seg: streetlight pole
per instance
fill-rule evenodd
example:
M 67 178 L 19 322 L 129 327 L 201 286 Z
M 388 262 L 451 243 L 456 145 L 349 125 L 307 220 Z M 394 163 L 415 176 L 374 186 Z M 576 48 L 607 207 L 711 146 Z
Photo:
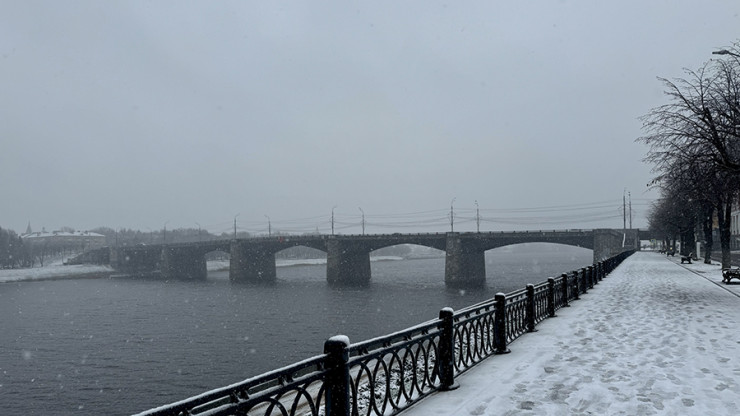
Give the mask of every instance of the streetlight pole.
M 234 216 L 234 225 L 233 238 L 236 239 L 237 231 L 237 217 L 241 214 L 239 213 Z
M 337 206 L 336 205 L 332 207 L 331 216 L 331 235 L 334 235 L 334 210 Z
M 450 218 L 451 232 L 454 232 L 454 210 L 453 206 L 454 202 L 456 199 L 454 196 L 450 204 Z
M 480 218 L 478 201 L 476 200 L 475 199 L 476 211 L 476 218 L 477 232 L 480 233 Z
M 267 218 L 268 222 L 268 236 L 271 236 L 271 226 L 270 217 L 266 215 L 264 216 Z
M 362 217 L 361 221 L 362 231 L 362 235 L 366 234 L 365 233 L 365 219 L 364 212 L 361 207 L 359 207 L 357 208 L 361 211 Z

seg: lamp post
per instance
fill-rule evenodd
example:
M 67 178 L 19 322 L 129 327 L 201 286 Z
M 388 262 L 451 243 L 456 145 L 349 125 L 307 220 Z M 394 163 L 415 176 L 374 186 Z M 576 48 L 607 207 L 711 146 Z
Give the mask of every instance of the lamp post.
M 358 207 L 362 215 L 361 223 L 362 231 L 362 235 L 366 234 L 365 233 L 365 219 L 364 212 L 361 207 Z
M 454 196 L 450 204 L 450 218 L 451 232 L 454 232 L 454 211 L 453 206 L 454 202 L 456 199 Z
M 334 210 L 337 206 L 336 205 L 332 207 L 331 216 L 331 235 L 334 235 Z
M 236 220 L 240 213 L 239 213 L 234 216 L 234 225 L 233 238 L 236 239 L 237 229 L 237 224 Z
M 476 218 L 477 232 L 480 233 L 480 218 L 478 201 L 476 200 L 475 199 L 476 211 Z
M 270 217 L 267 215 L 263 215 L 267 218 L 268 222 L 268 236 L 271 236 L 271 226 Z

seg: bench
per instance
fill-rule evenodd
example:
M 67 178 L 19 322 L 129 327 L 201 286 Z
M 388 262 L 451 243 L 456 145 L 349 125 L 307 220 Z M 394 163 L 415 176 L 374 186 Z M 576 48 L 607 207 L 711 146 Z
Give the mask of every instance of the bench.
M 692 264 L 693 252 L 685 256 L 682 255 L 681 258 L 681 264 L 685 264 L 683 263 L 686 262 L 689 264 Z
M 722 272 L 723 279 L 722 282 L 726 284 L 729 284 L 732 278 L 733 279 L 734 278 L 740 280 L 740 268 L 730 268 L 726 269 L 723 269 Z

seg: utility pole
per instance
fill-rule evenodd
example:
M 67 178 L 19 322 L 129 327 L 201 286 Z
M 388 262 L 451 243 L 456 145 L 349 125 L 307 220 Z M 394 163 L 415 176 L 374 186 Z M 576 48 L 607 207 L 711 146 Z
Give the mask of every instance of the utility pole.
M 476 211 L 476 218 L 477 232 L 480 233 L 480 218 L 478 201 L 476 200 L 475 199 Z
M 163 228 L 163 243 L 166 243 L 166 226 L 169 221 L 166 221 Z
M 361 207 L 358 207 L 361 212 L 362 216 L 361 222 L 362 230 L 362 235 L 366 234 L 365 233 L 365 219 L 364 212 Z
M 235 215 L 234 220 L 234 225 L 233 238 L 236 239 L 237 231 L 237 217 L 241 214 L 239 213 Z
M 451 232 L 454 232 L 454 212 L 453 205 L 456 198 L 454 196 L 450 204 L 450 216 Z
M 631 198 L 631 192 L 628 192 L 629 202 L 629 225 L 630 231 L 632 228 L 632 217 Z
M 194 223 L 198 226 L 198 241 L 201 241 L 201 227 L 199 223 L 197 222 Z
M 270 217 L 266 215 L 264 216 L 267 218 L 268 222 L 268 236 L 271 236 L 271 226 Z

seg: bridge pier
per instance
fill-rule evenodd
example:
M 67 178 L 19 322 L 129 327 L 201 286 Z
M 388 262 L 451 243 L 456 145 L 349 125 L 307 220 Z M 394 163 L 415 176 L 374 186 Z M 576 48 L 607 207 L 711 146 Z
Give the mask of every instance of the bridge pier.
M 595 229 L 593 232 L 593 260 L 595 264 L 599 262 L 628 250 L 634 249 L 635 245 L 639 248 L 639 238 L 636 232 L 631 231 L 626 235 L 622 230 L 604 229 Z M 636 237 L 638 239 L 636 245 L 635 242 Z
M 162 261 L 160 267 L 162 277 L 166 280 L 206 280 L 207 276 L 207 270 L 205 256 L 196 249 L 184 247 L 164 247 L 162 251 Z
M 261 245 L 253 244 L 244 241 L 234 240 L 231 245 L 231 254 L 229 278 L 233 282 L 269 283 L 276 281 L 276 273 L 275 256 L 274 252 Z
M 152 248 L 145 246 L 140 247 L 114 247 L 110 248 L 109 258 L 111 267 L 120 272 L 133 275 L 148 274 L 155 272 L 160 269 L 161 255 L 161 251 L 158 247 Z
M 343 286 L 364 286 L 369 284 L 371 274 L 369 250 L 362 244 L 354 243 L 351 241 L 343 241 L 335 239 L 329 239 L 327 242 L 327 280 L 330 285 Z
M 447 287 L 452 288 L 476 288 L 485 287 L 486 282 L 485 261 L 485 250 L 481 248 L 473 241 L 461 239 L 459 233 L 447 233 L 447 239 L 445 269 L 445 282 Z

